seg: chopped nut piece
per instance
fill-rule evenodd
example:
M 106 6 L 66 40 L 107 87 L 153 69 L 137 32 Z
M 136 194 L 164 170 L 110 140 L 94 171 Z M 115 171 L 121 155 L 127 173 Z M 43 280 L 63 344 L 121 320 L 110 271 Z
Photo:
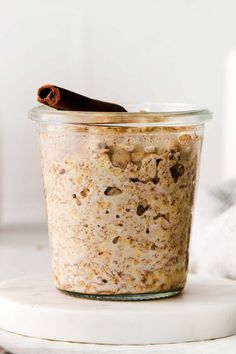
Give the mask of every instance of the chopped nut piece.
M 180 164 L 177 164 L 173 166 L 170 169 L 171 175 L 175 183 L 178 181 L 179 177 L 183 175 L 185 171 L 185 170 L 184 166 Z
M 141 216 L 148 210 L 150 206 L 148 205 L 146 201 L 144 201 L 143 204 L 138 205 L 137 209 L 136 213 L 137 211 L 137 215 Z
M 122 192 L 119 188 L 115 187 L 107 187 L 104 193 L 105 195 L 109 196 L 118 195 L 122 193 Z
M 135 163 L 137 163 L 141 161 L 145 155 L 144 149 L 142 147 L 138 146 L 136 146 L 134 150 L 134 151 L 131 152 L 131 161 Z
M 89 193 L 89 189 L 88 188 L 84 188 L 80 193 L 82 197 L 85 197 L 83 198 L 87 197 L 88 193 Z
M 111 157 L 111 164 L 112 162 L 113 166 L 118 167 L 122 169 L 125 169 L 130 160 L 130 154 L 125 149 L 121 148 L 116 148 L 112 154 Z
M 120 237 L 118 236 L 114 238 L 112 242 L 114 243 L 112 244 L 117 244 Z

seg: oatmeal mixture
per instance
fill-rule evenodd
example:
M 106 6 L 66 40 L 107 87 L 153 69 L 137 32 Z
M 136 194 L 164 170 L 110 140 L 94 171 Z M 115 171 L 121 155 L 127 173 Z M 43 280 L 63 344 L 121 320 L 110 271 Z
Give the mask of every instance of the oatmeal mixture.
M 77 128 L 68 125 L 59 127 L 42 124 L 40 130 L 41 151 L 51 247 L 56 285 L 61 289 L 74 292 L 90 294 L 130 294 L 171 291 L 184 288 L 188 261 L 188 249 L 196 174 L 202 139 L 196 127 L 175 128 L 167 127 L 131 128 L 99 127 Z

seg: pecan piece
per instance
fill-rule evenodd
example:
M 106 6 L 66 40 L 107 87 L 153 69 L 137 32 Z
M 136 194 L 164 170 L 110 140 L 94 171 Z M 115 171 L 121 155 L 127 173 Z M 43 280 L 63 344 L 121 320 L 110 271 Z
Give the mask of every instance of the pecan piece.
M 150 207 L 145 200 L 143 203 L 138 205 L 137 210 L 136 212 L 138 216 L 142 216 L 149 208 Z
M 85 198 L 88 194 L 90 190 L 88 188 L 84 188 L 80 193 L 83 198 Z
M 178 181 L 179 177 L 183 175 L 185 171 L 185 169 L 183 165 L 176 163 L 178 164 L 176 164 L 170 168 L 170 172 L 173 179 L 175 183 Z
M 122 191 L 118 188 L 114 186 L 115 187 L 107 187 L 105 191 L 104 192 L 105 195 L 109 196 L 118 195 L 122 193 Z
M 137 163 L 142 162 L 140 161 L 144 158 L 145 154 L 143 147 L 139 146 L 136 146 L 134 150 L 131 153 L 131 158 L 132 162 Z
M 110 159 L 113 166 L 123 169 L 125 169 L 130 161 L 130 156 L 129 152 L 122 148 L 116 148 L 112 154 L 111 155 Z
M 120 237 L 118 236 L 114 238 L 112 242 L 114 243 L 112 244 L 117 244 Z

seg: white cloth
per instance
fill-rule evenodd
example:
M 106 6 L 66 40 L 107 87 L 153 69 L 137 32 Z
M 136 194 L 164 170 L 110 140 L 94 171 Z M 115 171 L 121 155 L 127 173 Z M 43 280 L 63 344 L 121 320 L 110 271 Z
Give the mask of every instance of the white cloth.
M 195 215 L 193 224 L 190 261 L 190 271 L 201 273 L 208 273 L 229 278 L 236 279 L 236 180 L 233 180 L 225 182 L 221 185 L 210 190 L 200 190 L 197 197 Z

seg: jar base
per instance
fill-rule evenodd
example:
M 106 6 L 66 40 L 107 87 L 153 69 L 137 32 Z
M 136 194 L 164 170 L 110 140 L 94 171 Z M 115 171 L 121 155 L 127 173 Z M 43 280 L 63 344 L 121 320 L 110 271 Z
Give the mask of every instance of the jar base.
M 64 290 L 58 288 L 59 291 L 67 295 L 84 299 L 96 300 L 109 301 L 139 301 L 152 300 L 166 298 L 176 296 L 180 294 L 184 290 L 182 289 L 184 288 L 171 291 L 155 293 L 150 293 L 128 294 L 108 294 L 110 295 L 104 294 L 86 294 L 80 293 Z

